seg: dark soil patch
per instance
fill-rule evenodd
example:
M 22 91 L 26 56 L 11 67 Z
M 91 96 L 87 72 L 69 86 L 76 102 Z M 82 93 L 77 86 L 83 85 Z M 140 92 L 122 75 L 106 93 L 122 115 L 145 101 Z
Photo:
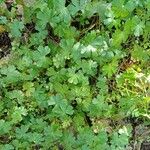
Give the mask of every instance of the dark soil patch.
M 3 57 L 7 56 L 10 52 L 11 42 L 11 41 L 8 35 L 8 32 L 4 32 L 0 34 L 0 59 Z
M 150 142 L 146 142 L 146 141 L 142 143 L 141 146 L 141 150 L 150 150 Z
M 31 23 L 27 23 L 25 26 L 26 33 L 36 33 L 37 31 L 35 28 L 35 23 L 34 22 L 30 22 Z
M 49 25 L 47 25 L 48 36 L 47 36 L 45 40 L 44 39 L 46 46 L 49 42 L 50 41 L 51 41 L 56 44 L 59 44 L 61 39 L 60 40 L 60 36 L 59 38 L 54 32 L 54 29 Z
M 13 0 L 5 0 L 5 4 L 6 4 L 8 10 L 11 11 L 12 7 L 12 6 L 14 2 Z
M 10 137 L 7 135 L 2 135 L 4 136 L 0 136 L 0 143 L 5 144 L 10 142 Z
M 65 6 L 67 7 L 67 6 L 71 4 L 71 0 L 66 0 Z

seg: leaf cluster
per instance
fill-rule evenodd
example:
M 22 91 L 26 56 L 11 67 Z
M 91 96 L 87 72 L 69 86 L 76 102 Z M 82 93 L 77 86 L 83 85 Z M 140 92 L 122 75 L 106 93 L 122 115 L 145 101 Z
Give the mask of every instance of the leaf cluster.
M 150 104 L 150 56 L 149 37 L 150 24 L 149 20 L 150 4 L 150 0 L 107 0 L 47 0 L 15 1 L 11 5 L 11 10 L 7 10 L 5 2 L 0 0 L 0 33 L 7 31 L 11 40 L 11 51 L 8 63 L 1 63 L 4 59 L 0 59 L 0 149 L 5 150 L 24 150 L 37 149 L 46 150 L 50 149 L 55 150 L 59 149 L 70 150 L 120 150 L 129 149 L 135 125 L 132 120 L 141 120 L 145 126 L 150 125 Z M 145 140 L 149 137 L 145 137 Z M 124 121 L 130 119 L 129 121 Z

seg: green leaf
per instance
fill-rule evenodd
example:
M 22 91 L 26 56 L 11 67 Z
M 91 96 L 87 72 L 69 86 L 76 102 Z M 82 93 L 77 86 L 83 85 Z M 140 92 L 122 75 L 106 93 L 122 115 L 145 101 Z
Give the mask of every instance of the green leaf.
M 22 116 L 26 116 L 27 115 L 27 111 L 23 106 L 21 107 L 14 107 L 13 112 L 11 115 L 12 121 L 13 123 L 17 123 L 21 121 L 23 118 Z
M 82 66 L 83 73 L 85 73 L 89 75 L 94 75 L 96 72 L 97 64 L 98 63 L 93 61 L 93 60 L 86 61 L 84 60 L 78 63 L 80 64 L 78 64 L 81 68 Z
M 112 150 L 113 148 L 117 149 L 115 148 L 121 149 L 125 148 L 125 147 L 127 144 L 129 139 L 127 135 L 123 133 L 120 135 L 117 133 L 115 131 L 112 137 L 111 143 L 112 145 L 111 146 Z
M 24 28 L 24 23 L 22 21 L 18 21 L 16 18 L 10 25 L 11 34 L 13 37 L 17 37 L 17 38 L 21 37 L 22 32 L 21 34 L 21 32 Z
M 69 83 L 72 83 L 76 85 L 77 83 L 78 85 L 78 75 L 77 74 L 73 74 L 68 80 Z
M 39 46 L 37 50 L 37 52 L 36 50 L 33 54 L 33 60 L 34 60 L 36 65 L 39 67 L 43 67 L 47 66 L 49 62 L 48 63 L 48 58 L 45 56 L 50 53 L 50 48 L 48 46 L 42 47 L 44 46 Z
M 31 96 L 31 95 L 35 90 L 34 85 L 35 84 L 31 82 L 27 82 L 23 84 L 23 90 L 26 91 L 25 94 L 27 97 Z
M 86 0 L 72 0 L 72 2 L 68 7 L 69 11 L 73 17 L 79 10 L 83 12 L 84 12 L 86 6 L 88 1 Z
M 0 122 L 0 135 L 2 135 L 10 132 L 11 128 L 11 123 L 9 122 L 4 121 L 6 120 L 1 119 Z
M 0 73 L 3 75 L 5 75 L 5 76 L 3 80 L 4 82 L 9 83 L 18 82 L 16 81 L 21 80 L 21 74 L 16 68 L 14 65 L 10 65 L 7 67 L 2 67 L 4 68 L 0 69 Z
M 49 100 L 48 99 L 48 103 L 49 107 L 51 105 L 55 105 L 56 103 L 56 98 L 55 100 L 56 97 L 55 96 L 51 96 Z
M 35 132 L 31 133 L 32 132 L 28 133 L 28 139 L 30 142 L 34 142 L 35 144 L 39 144 L 44 141 L 43 135 L 39 133 Z
M 134 35 L 138 37 L 143 34 L 143 30 L 145 26 L 144 23 L 145 22 L 143 22 L 139 23 L 138 25 L 136 25 L 134 33 Z
M 101 92 L 101 93 L 105 94 L 106 93 L 107 95 L 108 89 L 107 81 L 105 77 L 100 76 L 98 79 L 97 86 L 100 90 Z
M 53 59 L 54 66 L 57 68 L 62 67 L 65 65 L 65 58 L 61 55 L 63 54 L 57 54 Z
M 132 52 L 132 56 L 134 59 L 142 61 L 144 59 L 146 61 L 149 59 L 150 55 L 148 51 L 146 51 L 141 47 L 135 44 L 134 46 L 134 50 Z
M 15 66 L 14 65 L 10 65 L 10 66 L 3 68 L 0 70 L 1 72 L 1 74 L 9 76 L 11 75 L 14 76 L 20 73 L 17 71 Z
M 103 117 L 101 116 L 105 117 L 103 116 L 107 117 L 111 116 L 112 107 L 113 106 L 109 105 L 108 104 L 105 100 L 105 96 L 101 95 L 98 95 L 97 98 L 95 98 L 93 99 L 91 105 L 90 103 L 88 110 L 89 108 L 90 114 L 91 116 L 98 117 Z
M 52 97 L 53 101 L 53 104 L 55 101 L 55 105 L 54 103 L 55 107 L 53 108 L 53 112 L 61 116 L 65 116 L 65 114 L 72 115 L 74 111 L 72 106 L 69 105 L 66 99 L 62 99 L 61 96 L 57 95 Z
M 108 77 L 111 77 L 117 70 L 118 63 L 115 61 L 112 62 L 108 64 L 103 66 L 102 71 L 103 69 L 103 74 L 106 75 L 108 75 Z
M 27 137 L 27 132 L 29 128 L 30 127 L 26 125 L 22 125 L 21 128 L 16 128 L 16 135 L 17 139 L 23 139 L 21 138 L 26 139 Z
M 0 149 L 3 150 L 14 150 L 14 147 L 10 144 L 6 144 L 2 146 L 0 144 Z
M 126 32 L 122 31 L 118 29 L 118 31 L 117 29 L 113 35 L 113 39 L 112 44 L 114 47 L 119 47 L 121 43 L 126 41 L 128 37 L 128 33 L 127 35 Z
M 0 16 L 0 24 L 6 24 L 8 20 L 7 19 L 5 16 Z
M 36 30 L 39 30 L 40 32 L 40 30 L 45 28 L 47 24 L 51 19 L 53 17 L 52 10 L 50 10 L 50 9 L 46 7 L 43 11 L 39 11 L 37 14 L 37 16 L 36 16 L 38 20 L 36 28 L 38 29 Z
M 24 99 L 24 95 L 22 91 L 20 90 L 14 90 L 10 92 L 7 93 L 9 94 L 7 94 L 9 98 L 13 100 L 13 99 L 17 99 L 19 104 L 23 104 L 22 103 Z

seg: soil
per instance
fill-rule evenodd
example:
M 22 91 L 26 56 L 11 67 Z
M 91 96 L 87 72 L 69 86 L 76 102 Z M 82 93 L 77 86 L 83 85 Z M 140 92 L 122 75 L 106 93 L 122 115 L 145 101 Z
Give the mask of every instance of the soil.
M 141 150 L 150 150 L 150 142 L 146 142 L 146 141 L 142 143 L 141 146 Z
M 0 34 L 0 59 L 6 56 L 10 53 L 11 43 L 11 41 L 8 35 L 8 32 L 4 32 Z

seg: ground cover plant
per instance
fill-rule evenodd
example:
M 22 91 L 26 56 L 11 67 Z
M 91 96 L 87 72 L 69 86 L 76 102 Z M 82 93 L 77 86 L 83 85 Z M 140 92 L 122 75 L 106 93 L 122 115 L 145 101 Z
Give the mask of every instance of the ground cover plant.
M 129 150 L 150 149 L 150 57 L 150 0 L 15 0 L 0 0 L 0 150 Z

